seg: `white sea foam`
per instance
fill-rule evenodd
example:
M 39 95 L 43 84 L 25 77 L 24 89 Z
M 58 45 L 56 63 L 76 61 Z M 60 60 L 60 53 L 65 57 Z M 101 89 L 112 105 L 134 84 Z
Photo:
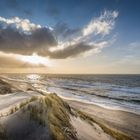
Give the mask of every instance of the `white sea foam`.
M 85 76 L 65 75 L 37 75 L 33 74 L 35 75 L 13 75 L 2 77 L 5 79 L 14 82 L 24 83 L 29 84 L 34 87 L 34 88 L 43 92 L 47 94 L 49 90 L 49 92 L 54 92 L 63 97 L 64 98 L 66 98 L 92 104 L 95 104 L 102 107 L 110 109 L 120 110 L 124 110 L 130 112 L 137 113 L 135 114 L 140 114 L 140 76 L 112 76 L 107 76 L 89 75 Z

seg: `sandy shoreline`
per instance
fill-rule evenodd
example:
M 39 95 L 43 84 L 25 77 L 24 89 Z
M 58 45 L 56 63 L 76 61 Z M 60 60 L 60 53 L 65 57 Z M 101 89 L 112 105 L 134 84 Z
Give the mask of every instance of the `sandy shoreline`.
M 78 101 L 66 100 L 69 104 L 70 106 L 78 109 L 88 114 L 94 118 L 95 120 L 99 121 L 104 124 L 116 130 L 121 131 L 128 134 L 130 136 L 135 139 L 139 140 L 140 138 L 140 115 L 123 111 L 115 110 L 106 109 L 92 104 L 83 103 Z
M 87 116 L 93 117 L 95 121 L 105 125 L 116 131 L 123 132 L 127 134 L 134 139 L 139 140 L 140 138 L 140 115 L 139 115 L 132 113 L 123 111 L 107 109 L 96 105 L 83 102 L 79 101 L 77 101 L 65 98 L 62 97 L 62 99 L 66 101 L 70 106 L 83 112 L 87 114 L 89 115 Z M 24 84 L 21 84 L 22 88 L 23 91 L 20 91 L 16 88 L 10 84 L 3 83 L 3 87 L 4 85 L 7 89 L 10 86 L 18 91 L 16 92 L 11 90 L 11 94 L 8 94 L 6 93 L 0 96 L 0 113 L 2 113 L 6 111 L 10 111 L 8 110 L 15 105 L 17 105 L 24 100 L 27 99 L 31 98 L 33 96 L 42 96 L 39 91 L 35 92 L 33 89 L 33 91 L 27 90 L 28 85 Z M 91 137 L 88 139 L 92 139 L 94 138 L 92 137 L 96 135 L 98 138 L 98 133 L 95 133 L 95 134 L 90 136 L 88 130 L 86 133 L 86 127 L 93 131 L 93 130 L 89 124 L 85 123 L 84 122 L 75 118 L 73 121 L 73 124 L 77 124 L 80 126 L 82 123 L 82 126 L 86 126 L 85 127 L 81 129 L 79 127 L 75 126 L 79 131 L 80 135 L 83 134 L 85 134 L 83 136 L 87 136 Z M 111 139 L 107 137 L 106 136 L 102 130 L 101 133 L 104 138 L 101 139 L 105 140 L 105 137 L 108 139 Z M 22 92 L 25 90 L 27 92 Z M 48 94 L 47 92 L 46 96 Z
M 127 134 L 134 139 L 139 140 L 140 138 L 140 115 L 136 115 L 136 114 L 123 111 L 113 110 L 103 108 L 99 106 L 78 101 L 69 100 L 67 99 L 62 99 L 64 100 L 72 107 L 81 111 L 87 114 L 91 117 L 92 117 L 97 121 L 116 131 L 123 132 Z M 85 139 L 84 136 L 86 136 L 86 138 L 86 139 L 91 140 L 96 136 L 98 139 L 98 133 L 95 131 L 99 129 L 95 129 L 94 132 L 94 136 L 93 134 L 93 127 L 92 127 L 88 124 L 83 121 L 82 122 L 79 120 L 74 118 L 73 123 L 78 130 L 80 130 L 79 132 L 81 136 Z M 11 108 L 13 106 L 13 102 L 12 102 L 14 98 L 9 98 L 9 95 L 14 96 L 12 97 L 17 97 L 17 99 L 18 100 L 14 103 L 17 104 L 23 100 L 25 100 L 22 98 L 21 100 L 21 97 L 25 97 L 28 98 L 34 95 L 30 94 L 26 97 L 25 94 L 19 93 L 18 92 L 18 97 L 17 94 L 2 95 L 1 96 L 1 102 L 4 98 L 5 102 L 3 104 L 2 101 L 0 106 L 4 109 L 0 110 L 1 112 L 3 112 L 2 110 L 6 109 L 4 110 L 10 109 L 6 107 L 8 106 L 3 106 L 8 104 L 6 104 L 6 100 Z M 100 137 L 102 136 L 104 140 L 107 139 L 112 139 L 107 136 L 103 131 L 100 131 Z M 89 135 L 89 130 L 91 130 L 92 131 L 91 135 Z M 89 138 L 87 138 L 88 135 Z M 78 129 L 77 127 L 78 125 Z M 36 96 L 36 93 L 35 94 Z M 9 99 L 11 100 L 8 100 Z
M 101 107 L 93 104 L 83 103 L 85 102 L 75 101 L 66 99 L 62 99 L 64 100 L 72 107 L 77 109 L 88 114 L 88 115 L 92 117 L 96 120 L 118 131 L 123 132 L 127 134 L 133 138 L 137 140 L 139 140 L 140 138 L 140 115 L 139 115 L 132 113 L 123 111 L 107 109 Z M 10 107 L 14 106 L 13 105 L 12 99 L 7 96 L 6 97 L 3 94 L 3 98 L 1 96 L 1 101 L 2 101 L 4 97 L 6 98 L 4 103 L 1 102 L 1 107 L 3 107 L 4 108 L 0 110 L 0 112 L 3 112 L 5 108 L 6 111 L 9 107 L 7 109 L 7 103 L 5 107 L 4 105 L 7 101 L 8 102 Z M 14 104 L 17 104 L 21 100 L 22 95 L 25 99 L 25 95 L 19 93 L 17 97 L 17 101 L 19 101 Z M 31 95 L 29 97 L 29 94 L 26 98 L 29 98 Z M 12 96 L 16 97 L 15 96 L 14 93 Z M 23 98 L 22 99 L 23 101 Z M 8 100 L 9 99 L 11 100 Z
M 106 132 L 99 124 L 85 116 L 78 112 L 80 111 L 75 109 L 70 109 L 69 105 L 67 104 L 60 98 L 55 94 L 49 94 L 45 96 L 39 96 L 39 98 L 32 98 L 34 102 L 35 103 L 30 103 L 33 101 L 31 100 L 26 104 L 22 104 L 22 107 L 20 107 L 21 104 L 15 108 L 17 109 L 13 108 L 11 113 L 7 115 L 6 115 L 0 119 L 0 124 L 2 125 L 1 130 L 3 128 L 5 128 L 5 133 L 2 131 L 8 138 L 13 137 L 14 140 L 18 140 L 22 138 L 20 137 L 25 135 L 23 134 L 28 130 L 31 134 L 33 137 L 34 131 L 29 131 L 31 130 L 29 129 L 34 130 L 35 127 L 38 134 L 34 136 L 38 137 L 39 137 L 45 134 L 46 134 L 46 130 L 44 134 L 44 130 L 40 132 L 40 127 L 38 121 L 39 123 L 42 119 L 43 126 L 44 122 L 43 120 L 49 117 L 45 117 L 51 113 L 51 115 L 49 118 L 51 121 L 45 121 L 46 126 L 48 126 L 50 122 L 51 124 L 58 125 L 57 128 L 58 131 L 58 128 L 63 128 L 64 134 L 68 134 L 71 132 L 72 135 L 76 136 L 77 139 L 74 140 L 115 140 L 115 137 L 109 133 Z M 28 113 L 33 111 L 33 109 L 29 108 L 33 105 L 34 106 L 37 112 L 34 112 L 34 115 L 39 116 L 39 119 L 31 120 L 31 115 L 29 118 L 28 114 L 29 115 Z M 31 126 L 33 120 L 36 121 L 35 122 L 33 126 Z M 73 105 L 76 109 L 78 106 Z M 11 101 L 11 106 L 12 108 L 13 104 Z M 16 135 L 20 135 L 17 139 Z M 5 109 L 9 110 L 6 106 Z M 80 105 L 80 102 L 76 104 Z M 61 123 L 64 125 L 60 126 Z M 124 138 L 122 135 L 120 137 Z M 67 117 L 67 121 L 65 120 Z M 58 122 L 58 121 L 62 121 L 60 122 L 62 123 Z M 58 139 L 56 140 L 60 140 L 62 139 Z M 46 114 L 43 113 L 46 112 Z M 125 140 L 127 140 L 126 137 Z M 44 111 L 41 110 L 43 109 Z M 91 116 L 90 114 L 89 117 Z

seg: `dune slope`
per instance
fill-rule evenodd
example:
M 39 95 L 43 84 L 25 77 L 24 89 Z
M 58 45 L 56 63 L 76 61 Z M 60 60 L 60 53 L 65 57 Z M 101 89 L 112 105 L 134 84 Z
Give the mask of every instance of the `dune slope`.
M 75 108 L 70 108 L 70 106 L 59 97 L 55 94 L 50 94 L 46 96 L 34 97 L 33 97 L 29 100 L 25 102 L 23 102 L 18 106 L 11 109 L 9 115 L 0 119 L 1 126 L 0 127 L 0 138 L 3 140 L 37 140 L 91 140 L 96 139 L 96 140 L 100 139 L 109 140 L 118 139 L 129 140 L 130 138 L 123 134 L 116 133 L 112 130 L 96 122 L 91 118 L 85 114 L 80 111 L 73 109 Z

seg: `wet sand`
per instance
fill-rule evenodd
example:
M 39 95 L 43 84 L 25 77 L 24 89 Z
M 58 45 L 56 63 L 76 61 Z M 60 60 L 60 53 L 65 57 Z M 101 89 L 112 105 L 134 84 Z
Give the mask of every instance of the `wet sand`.
M 76 101 L 68 99 L 62 97 L 70 106 L 79 110 L 86 113 L 87 114 L 91 117 L 92 117 L 98 122 L 102 123 L 107 126 L 116 131 L 124 132 L 134 139 L 139 140 L 140 140 L 140 115 L 128 112 L 116 110 L 107 109 L 100 107 L 96 105 L 91 104 L 78 101 Z M 33 96 L 40 96 L 40 92 L 36 91 L 28 91 L 28 84 L 22 84 L 22 90 L 19 91 L 17 88 L 17 84 L 16 87 L 11 85 L 6 85 L 9 86 L 14 87 L 17 91 L 16 93 L 14 90 L 14 93 L 2 95 L 0 95 L 0 114 L 8 111 L 11 107 L 19 104 L 20 102 L 32 97 Z M 97 140 L 97 139 L 99 135 L 95 129 L 85 122 L 75 118 L 72 119 L 73 124 L 76 124 L 75 127 L 78 131 L 79 135 L 84 139 L 88 136 L 88 140 L 93 140 L 93 138 Z M 102 131 L 98 131 L 100 132 L 100 135 L 104 140 L 109 139 L 113 139 L 107 135 Z M 95 127 L 96 129 L 97 130 L 101 130 L 96 128 L 98 128 L 99 127 Z M 88 133 L 91 132 L 88 130 L 91 130 L 92 133 Z M 93 136 L 93 131 L 95 132 Z M 23 91 L 25 90 L 26 92 Z

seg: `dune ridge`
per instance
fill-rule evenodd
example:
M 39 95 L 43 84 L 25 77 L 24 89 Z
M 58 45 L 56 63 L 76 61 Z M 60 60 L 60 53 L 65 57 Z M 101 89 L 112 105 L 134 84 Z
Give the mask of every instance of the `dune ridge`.
M 93 118 L 92 117 L 76 108 L 69 106 L 70 105 L 56 94 L 54 93 L 43 95 L 39 93 L 39 95 L 35 96 L 36 94 L 32 95 L 34 96 L 29 96 L 26 100 L 22 101 L 15 106 L 15 105 L 8 109 L 8 113 L 4 116 L 0 116 L 0 139 L 3 140 L 59 140 L 94 140 L 92 139 L 99 140 L 116 140 L 114 139 L 121 140 L 132 140 L 132 138 L 131 138 L 124 133 L 119 132 L 114 130 L 110 128 L 98 121 Z M 10 92 L 14 92 L 12 90 L 14 87 L 5 81 L 1 81 L 4 86 L 6 83 Z M 25 92 L 30 93 L 28 90 Z M 7 95 L 7 92 L 3 93 Z M 15 93 L 15 88 L 14 91 Z M 31 88 L 30 91 L 32 90 Z

